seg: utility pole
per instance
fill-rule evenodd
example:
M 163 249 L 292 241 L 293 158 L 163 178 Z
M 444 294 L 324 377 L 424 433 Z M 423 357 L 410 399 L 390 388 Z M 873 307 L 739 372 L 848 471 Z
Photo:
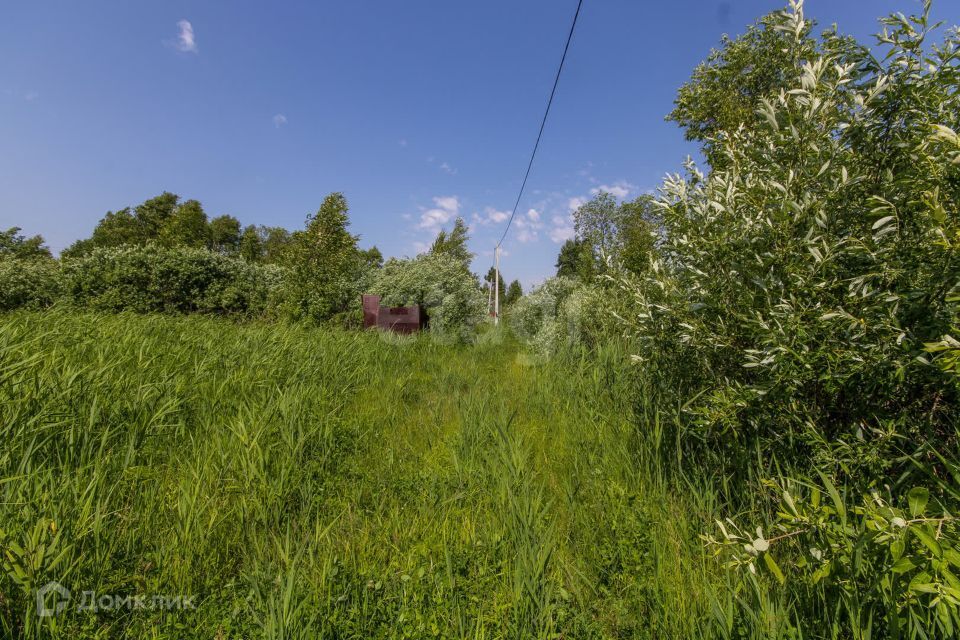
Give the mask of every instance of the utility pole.
M 490 287 L 488 282 L 488 307 L 487 311 L 488 315 L 491 315 L 493 311 L 493 291 L 492 287 Z
M 495 276 L 493 284 L 494 290 L 494 295 L 495 325 L 499 324 L 500 315 L 499 298 L 499 283 L 500 279 L 499 272 L 499 265 L 500 247 L 498 244 L 495 248 Z

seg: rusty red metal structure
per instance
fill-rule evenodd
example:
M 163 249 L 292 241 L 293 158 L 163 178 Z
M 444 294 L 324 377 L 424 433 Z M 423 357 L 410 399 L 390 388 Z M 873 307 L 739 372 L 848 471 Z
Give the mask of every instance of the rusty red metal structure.
M 380 296 L 364 294 L 362 297 L 363 319 L 363 326 L 365 330 L 376 326 L 379 309 Z
M 362 303 L 365 329 L 376 327 L 377 328 L 405 334 L 414 333 L 423 329 L 427 326 L 428 319 L 425 309 L 418 305 L 395 307 L 388 307 L 380 304 L 380 296 L 376 295 L 364 294 L 362 298 Z

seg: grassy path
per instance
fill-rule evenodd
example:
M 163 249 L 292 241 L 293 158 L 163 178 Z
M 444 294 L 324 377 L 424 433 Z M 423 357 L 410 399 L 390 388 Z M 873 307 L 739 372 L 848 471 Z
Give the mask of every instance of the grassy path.
M 30 637 L 399 638 L 678 637 L 695 634 L 705 606 L 704 577 L 689 516 L 645 471 L 619 354 L 601 354 L 600 362 L 537 362 L 495 333 L 470 346 L 274 326 L 242 327 L 209 319 L 53 314 L 16 314 L 0 319 L 0 436 L 8 445 L 0 454 L 0 542 L 9 556 L 0 580 L 0 613 L 6 634 Z M 195 606 L 185 610 L 68 611 L 54 618 L 36 618 L 33 592 L 49 580 L 97 594 L 190 594 Z

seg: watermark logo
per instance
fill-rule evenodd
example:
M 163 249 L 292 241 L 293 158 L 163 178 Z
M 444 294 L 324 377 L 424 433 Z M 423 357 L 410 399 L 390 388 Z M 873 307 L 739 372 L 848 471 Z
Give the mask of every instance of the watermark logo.
M 67 607 L 71 597 L 71 592 L 64 586 L 54 581 L 46 584 L 37 590 L 37 615 L 40 617 L 50 617 L 60 614 Z
M 191 610 L 196 608 L 194 601 L 195 596 L 170 595 L 157 594 L 153 595 L 136 594 L 138 595 L 99 594 L 95 591 L 89 590 L 83 591 L 79 600 L 74 604 L 71 591 L 56 581 L 51 581 L 37 590 L 37 617 L 51 617 L 61 614 L 69 607 L 74 611 L 96 613 L 109 611 L 160 610 Z

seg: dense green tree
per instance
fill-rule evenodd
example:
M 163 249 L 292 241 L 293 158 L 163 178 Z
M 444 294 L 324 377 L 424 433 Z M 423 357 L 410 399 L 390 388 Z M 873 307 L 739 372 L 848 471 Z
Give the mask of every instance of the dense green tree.
M 469 235 L 468 227 L 462 217 L 457 217 L 453 227 L 449 233 L 443 230 L 439 232 L 430 249 L 430 253 L 436 255 L 449 255 L 462 264 L 468 271 L 474 255 L 469 250 L 467 246 Z
M 98 223 L 89 239 L 77 241 L 63 252 L 65 256 L 83 256 L 95 247 L 115 247 L 127 245 L 142 245 L 160 238 L 162 231 L 177 211 L 179 199 L 177 195 L 165 192 L 159 196 L 149 199 L 132 210 L 128 207 L 115 211 L 108 211 Z
M 774 99 L 780 92 L 794 89 L 798 81 L 802 64 L 808 60 L 804 57 L 819 44 L 812 34 L 817 23 L 809 18 L 797 24 L 798 32 L 788 32 L 782 28 L 782 10 L 763 16 L 742 35 L 734 39 L 724 35 L 719 48 L 712 50 L 707 59 L 696 67 L 690 80 L 681 87 L 675 101 L 675 109 L 666 117 L 683 127 L 687 139 L 700 142 L 708 163 L 717 169 L 726 163 L 725 155 L 720 148 L 718 139 L 736 133 L 741 126 L 752 128 L 760 117 L 759 112 L 764 100 Z M 869 62 L 868 50 L 850 37 L 839 37 L 832 28 L 823 35 L 830 39 L 831 55 L 836 64 L 858 66 Z
M 556 264 L 557 277 L 578 278 L 585 281 L 591 279 L 594 273 L 593 255 L 589 245 L 586 242 L 573 238 L 565 241 L 559 252 Z
M 287 230 L 281 227 L 275 227 L 248 225 L 244 229 L 239 242 L 239 252 L 241 256 L 250 261 L 271 264 L 284 264 L 289 256 L 290 249 L 294 236 Z
M 209 221 L 200 202 L 191 199 L 181 203 L 178 195 L 166 192 L 147 200 L 133 209 L 127 208 L 107 213 L 99 222 L 90 238 L 76 241 L 62 253 L 66 257 L 80 257 L 98 247 L 141 246 L 155 241 L 167 247 L 183 246 L 195 248 L 208 248 L 219 253 L 230 255 L 237 254 L 249 261 L 271 264 L 283 264 L 292 241 L 291 233 L 284 228 L 250 225 L 241 228 L 240 221 L 230 215 L 220 215 Z
M 115 212 L 108 211 L 95 228 L 90 239 L 90 245 L 100 247 L 113 247 L 125 245 L 142 245 L 151 237 L 147 233 L 144 226 L 139 221 L 134 213 L 128 207 Z
M 682 86 L 678 92 L 674 109 L 666 118 L 676 122 L 683 128 L 687 139 L 701 142 L 708 161 L 713 167 L 722 162 L 722 154 L 717 153 L 715 139 L 721 132 L 734 133 L 743 123 L 748 125 L 756 120 L 758 107 L 762 99 L 771 97 L 792 84 L 797 76 L 797 56 L 801 49 L 797 42 L 808 41 L 813 23 L 807 20 L 802 26 L 800 34 L 787 33 L 776 26 L 780 23 L 779 11 L 765 16 L 749 27 L 745 33 L 736 39 L 724 35 L 719 49 L 712 50 L 707 60 L 696 67 L 690 81 Z
M 575 276 L 584 281 L 589 281 L 599 274 L 605 273 L 611 268 L 622 268 L 638 273 L 646 268 L 656 248 L 658 235 L 658 213 L 654 196 L 644 195 L 632 201 L 618 203 L 612 194 L 601 192 L 578 208 L 573 214 L 577 236 L 563 245 L 557 264 L 559 276 Z
M 239 255 L 250 262 L 257 262 L 262 261 L 264 254 L 264 244 L 260 233 L 255 225 L 248 225 L 244 229 L 239 242 Z
M 518 301 L 523 295 L 522 286 L 518 280 L 513 280 L 508 287 L 504 299 L 504 303 L 507 305 L 511 305 Z
M 72 258 L 84 256 L 91 252 L 96 246 L 92 238 L 86 238 L 84 239 L 78 239 L 60 253 L 60 258 Z
M 12 227 L 4 231 L 0 231 L 0 259 L 10 258 L 27 260 L 48 258 L 52 257 L 50 250 L 45 245 L 42 236 L 38 235 L 27 237 L 20 235 L 20 227 Z
M 593 198 L 579 207 L 573 214 L 576 237 L 587 245 L 594 258 L 598 263 L 617 252 L 620 209 L 616 199 L 612 194 L 602 191 Z
M 142 230 L 141 235 L 142 241 L 159 238 L 164 227 L 177 210 L 179 202 L 179 196 L 169 192 L 164 192 L 158 196 L 149 199 L 135 208 L 135 217 Z
M 560 349 L 580 343 L 577 337 L 579 323 L 576 310 L 569 309 L 569 300 L 590 289 L 576 278 L 570 277 L 556 277 L 548 279 L 519 299 L 511 308 L 507 318 L 514 335 L 534 351 L 546 355 L 552 354 Z M 597 305 L 593 305 L 592 314 L 597 315 Z
M 384 262 L 384 258 L 380 250 L 375 246 L 360 252 L 363 260 L 368 267 L 372 269 L 379 269 L 383 267 Z
M 445 230 L 441 229 L 435 238 L 428 252 L 429 253 L 436 255 L 443 253 L 447 240 L 447 234 Z
M 263 252 L 263 261 L 269 264 L 284 264 L 290 251 L 293 241 L 293 235 L 287 229 L 280 227 L 275 227 L 261 226 L 258 230 L 260 234 Z
M 331 193 L 324 201 L 316 214 L 307 217 L 305 230 L 294 233 L 285 262 L 289 265 L 288 279 L 285 290 L 285 309 L 292 318 L 307 318 L 317 321 L 329 320 L 336 314 L 346 311 L 358 299 L 361 273 L 364 265 L 357 247 L 357 237 L 349 233 L 348 204 L 342 193 Z
M 579 258 L 579 244 L 573 237 L 564 242 L 560 249 L 555 266 L 557 277 L 575 277 Z
M 228 215 L 222 215 L 212 219 L 209 224 L 209 235 L 210 245 L 213 250 L 222 253 L 231 254 L 236 253 L 239 249 L 241 238 L 241 224 L 235 217 Z
M 655 202 L 655 197 L 651 195 L 643 195 L 632 201 L 623 203 L 620 207 L 618 225 L 618 247 L 617 260 L 622 267 L 634 273 L 641 273 L 648 268 L 651 258 L 655 257 L 659 226 L 659 214 Z
M 184 246 L 194 248 L 200 248 L 208 246 L 210 241 L 210 229 L 206 214 L 198 200 L 187 200 L 177 207 L 171 216 L 165 220 L 160 230 L 159 240 L 166 246 Z
M 19 308 L 42 309 L 53 305 L 60 296 L 62 288 L 60 266 L 56 260 L 36 254 L 31 257 L 16 258 L 4 257 L 0 252 L 0 311 L 7 311 Z

